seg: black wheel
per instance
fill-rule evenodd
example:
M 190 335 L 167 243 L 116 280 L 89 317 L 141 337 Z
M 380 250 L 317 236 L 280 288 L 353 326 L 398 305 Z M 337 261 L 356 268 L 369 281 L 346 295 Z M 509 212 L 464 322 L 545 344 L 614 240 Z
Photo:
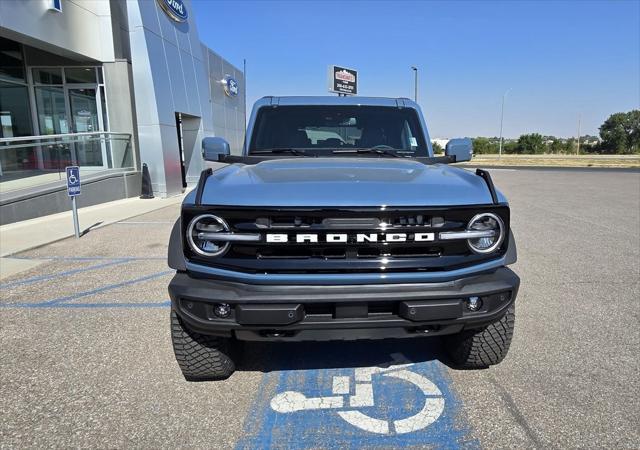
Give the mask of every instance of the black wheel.
M 444 337 L 445 347 L 455 367 L 463 369 L 483 369 L 501 362 L 508 353 L 514 330 L 515 320 L 515 303 L 508 308 L 505 315 L 498 321 L 493 323 L 482 329 L 464 331 L 457 334 Z
M 230 357 L 231 339 L 205 335 L 193 331 L 188 328 L 172 308 L 171 313 L 171 332 L 173 347 L 176 359 L 184 376 L 187 381 L 218 380 L 228 378 L 235 370 L 234 360 Z

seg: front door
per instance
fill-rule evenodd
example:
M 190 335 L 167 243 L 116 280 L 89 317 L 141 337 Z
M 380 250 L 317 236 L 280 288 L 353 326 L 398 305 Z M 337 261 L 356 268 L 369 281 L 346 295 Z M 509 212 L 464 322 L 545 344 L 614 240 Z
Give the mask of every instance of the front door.
M 63 86 L 50 86 L 45 85 L 35 87 L 35 96 L 37 111 L 39 133 L 42 135 L 67 134 L 72 132 L 69 125 L 69 117 L 65 92 Z M 38 159 L 42 161 L 39 165 L 39 169 L 63 171 L 65 166 L 74 165 L 76 162 L 71 145 L 62 142 L 58 144 L 46 145 L 38 148 Z
M 76 133 L 91 133 L 99 131 L 103 131 L 103 120 L 101 110 L 98 106 L 100 104 L 99 91 L 95 85 L 66 85 L 65 90 L 68 103 L 68 112 L 70 119 L 71 132 Z M 83 166 L 102 167 L 107 168 L 108 166 L 106 146 L 104 140 L 97 136 L 86 136 L 84 137 L 78 137 L 79 142 L 74 143 L 75 156 L 78 165 Z

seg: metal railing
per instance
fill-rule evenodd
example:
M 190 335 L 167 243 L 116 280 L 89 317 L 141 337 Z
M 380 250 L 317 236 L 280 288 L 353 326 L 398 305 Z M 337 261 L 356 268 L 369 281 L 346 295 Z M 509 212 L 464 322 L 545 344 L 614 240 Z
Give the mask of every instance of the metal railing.
M 61 180 L 66 166 L 80 166 L 84 175 L 91 176 L 111 172 L 137 170 L 137 165 L 131 143 L 131 134 L 114 132 L 86 132 L 49 135 L 0 138 L 0 192 L 5 192 L 24 189 Z

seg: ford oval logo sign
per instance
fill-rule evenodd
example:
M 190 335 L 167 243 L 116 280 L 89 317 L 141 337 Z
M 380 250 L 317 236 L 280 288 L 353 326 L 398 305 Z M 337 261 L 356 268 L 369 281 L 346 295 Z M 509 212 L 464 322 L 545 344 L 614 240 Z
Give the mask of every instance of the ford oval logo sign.
M 167 15 L 173 20 L 177 22 L 185 22 L 188 17 L 188 13 L 185 5 L 183 0 L 157 0 L 160 6 Z
M 237 80 L 228 75 L 224 77 L 223 84 L 225 94 L 231 97 L 235 97 L 238 95 L 239 91 L 239 86 Z

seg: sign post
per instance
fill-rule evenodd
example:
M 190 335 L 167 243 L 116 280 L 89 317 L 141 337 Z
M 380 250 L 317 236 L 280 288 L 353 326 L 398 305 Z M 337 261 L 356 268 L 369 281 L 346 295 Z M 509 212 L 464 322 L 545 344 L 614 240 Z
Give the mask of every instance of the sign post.
M 333 92 L 339 95 L 357 95 L 357 79 L 358 75 L 356 70 L 333 65 L 329 66 L 328 75 L 328 88 L 329 92 Z
M 80 231 L 78 214 L 77 209 L 76 196 L 81 194 L 80 172 L 78 166 L 70 166 L 66 167 L 66 171 L 67 191 L 70 198 L 71 198 L 73 215 L 74 229 L 76 238 L 80 238 Z

